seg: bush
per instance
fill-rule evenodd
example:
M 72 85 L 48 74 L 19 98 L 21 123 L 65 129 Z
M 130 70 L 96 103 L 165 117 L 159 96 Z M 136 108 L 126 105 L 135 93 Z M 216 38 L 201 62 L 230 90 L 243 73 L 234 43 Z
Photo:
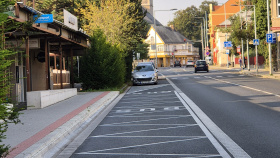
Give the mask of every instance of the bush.
M 110 43 L 106 42 L 106 38 L 104 34 L 101 30 L 95 30 L 91 38 L 90 37 L 91 48 L 87 50 L 87 54 L 81 58 L 80 77 L 81 83 L 82 81 L 82 86 L 84 90 L 93 89 L 102 89 L 110 87 L 116 87 L 120 86 L 124 83 L 125 73 L 125 62 L 121 52 L 116 45 L 111 45 Z

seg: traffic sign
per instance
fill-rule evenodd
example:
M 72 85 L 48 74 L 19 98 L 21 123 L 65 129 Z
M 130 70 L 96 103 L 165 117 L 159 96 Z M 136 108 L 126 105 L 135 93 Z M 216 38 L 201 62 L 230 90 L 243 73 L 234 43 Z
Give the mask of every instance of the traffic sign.
M 208 51 L 207 50 L 206 55 L 209 55 L 211 53 Z
M 230 50 L 226 50 L 226 54 L 229 54 Z
M 232 45 L 231 41 L 228 41 L 224 42 L 224 47 L 232 47 Z
M 253 45 L 259 45 L 259 39 L 254 39 L 253 41 Z
M 266 42 L 268 43 L 272 43 L 272 44 L 276 43 L 276 34 L 274 33 L 268 33 L 270 34 L 266 34 Z

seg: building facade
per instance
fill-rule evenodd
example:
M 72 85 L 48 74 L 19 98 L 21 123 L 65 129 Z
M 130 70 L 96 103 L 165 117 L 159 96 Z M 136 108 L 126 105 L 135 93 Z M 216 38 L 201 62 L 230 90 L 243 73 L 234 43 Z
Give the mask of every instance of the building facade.
M 185 65 L 188 60 L 198 60 L 200 59 L 199 52 L 199 48 L 194 47 L 193 45 L 194 43 L 182 35 L 171 27 L 160 26 L 156 26 L 156 32 L 155 30 L 153 26 L 149 30 L 148 34 L 148 38 L 144 41 L 149 44 L 149 60 L 154 62 L 157 58 L 157 67 L 168 67 L 173 66 L 175 61 L 180 61 L 181 65 Z M 155 43 L 156 40 L 156 45 Z
M 240 0 L 228 0 L 226 3 L 220 6 L 215 6 L 211 4 L 209 5 L 210 9 L 209 18 L 209 23 L 208 23 L 210 38 L 209 42 L 210 44 L 210 49 L 212 53 L 213 60 L 213 64 L 216 65 L 222 66 L 227 65 L 227 61 L 231 61 L 231 59 L 226 53 L 226 49 L 224 46 L 224 42 L 229 38 L 230 34 L 231 33 L 227 33 L 220 31 L 223 29 L 230 26 L 231 25 L 229 20 L 227 19 L 233 15 L 241 11 L 244 7 L 240 7 L 232 6 L 233 4 L 238 5 L 242 3 L 244 1 Z
M 9 18 L 17 22 L 33 22 L 27 34 L 20 31 L 14 31 L 10 33 L 7 33 L 6 46 L 7 48 L 12 47 L 16 48 L 20 52 L 14 57 L 15 61 L 14 65 L 11 66 L 9 71 L 13 74 L 14 77 L 11 83 L 15 85 L 10 95 L 13 97 L 13 102 L 20 107 L 26 108 L 28 103 L 28 93 L 30 92 L 69 88 L 74 86 L 73 56 L 82 56 L 86 51 L 89 46 L 88 42 L 89 36 L 80 30 L 73 28 L 71 28 L 67 25 L 54 19 L 51 22 L 35 23 L 31 17 L 35 15 L 43 15 L 43 13 L 25 5 L 21 2 L 17 2 L 10 13 Z

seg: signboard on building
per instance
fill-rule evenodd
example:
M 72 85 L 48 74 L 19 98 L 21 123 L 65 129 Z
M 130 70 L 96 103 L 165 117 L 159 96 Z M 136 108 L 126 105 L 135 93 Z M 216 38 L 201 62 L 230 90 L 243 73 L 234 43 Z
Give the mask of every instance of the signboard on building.
M 25 41 L 19 40 L 7 40 L 5 44 L 6 46 L 6 48 L 16 48 L 14 47 L 25 48 L 26 46 L 26 45 Z M 40 39 L 36 38 L 37 39 L 29 39 L 29 48 L 32 49 L 36 49 L 40 48 Z
M 271 27 L 271 30 L 280 30 L 280 27 Z
M 45 14 L 41 15 L 37 16 L 39 15 L 33 15 L 33 19 L 36 21 L 33 23 L 52 23 L 53 21 L 53 15 L 51 14 Z
M 77 31 L 78 31 L 78 22 L 77 17 L 73 15 L 69 12 L 67 10 L 63 9 L 64 19 L 64 24 L 69 27 Z

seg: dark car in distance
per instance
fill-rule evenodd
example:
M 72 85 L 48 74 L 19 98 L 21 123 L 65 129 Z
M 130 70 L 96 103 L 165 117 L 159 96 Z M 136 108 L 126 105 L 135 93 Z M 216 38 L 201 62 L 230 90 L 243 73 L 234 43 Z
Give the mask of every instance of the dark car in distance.
M 194 67 L 194 72 L 196 73 L 198 71 L 205 71 L 209 72 L 209 68 L 207 62 L 204 60 L 197 60 Z
M 174 63 L 174 67 L 179 66 L 181 67 L 181 65 L 180 61 L 175 61 Z

